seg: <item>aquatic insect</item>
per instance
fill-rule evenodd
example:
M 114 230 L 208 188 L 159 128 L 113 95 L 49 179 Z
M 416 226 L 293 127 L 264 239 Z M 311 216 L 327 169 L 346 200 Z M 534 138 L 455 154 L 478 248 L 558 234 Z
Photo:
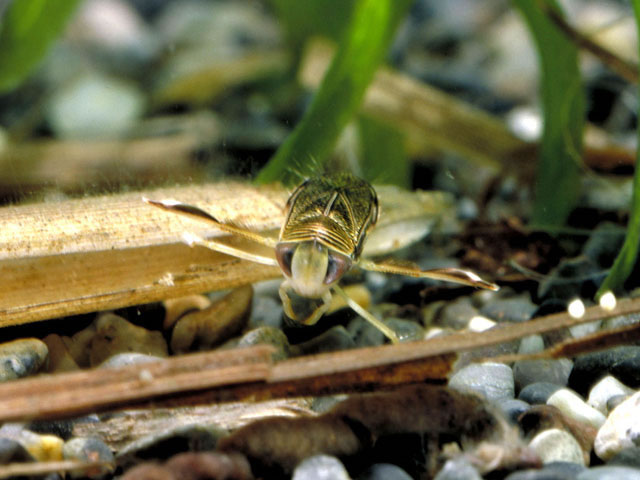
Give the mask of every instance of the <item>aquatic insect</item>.
M 442 280 L 494 290 L 499 288 L 471 272 L 453 268 L 422 270 L 415 264 L 389 260 L 382 262 L 369 260 L 361 257 L 367 234 L 378 220 L 379 208 L 376 192 L 369 183 L 347 172 L 332 175 L 310 178 L 296 188 L 287 201 L 285 220 L 277 240 L 235 225 L 221 222 L 211 215 L 197 207 L 172 200 L 156 201 L 144 198 L 148 204 L 170 211 L 204 220 L 229 233 L 241 236 L 258 243 L 274 248 L 275 258 L 258 255 L 215 241 L 192 236 L 189 242 L 244 259 L 267 265 L 279 266 L 286 277 L 279 290 L 285 314 L 295 321 L 309 325 L 317 322 L 328 309 L 333 291 L 342 297 L 349 307 L 380 330 L 394 343 L 399 341 L 395 332 L 349 297 L 337 283 L 353 266 L 372 271 Z

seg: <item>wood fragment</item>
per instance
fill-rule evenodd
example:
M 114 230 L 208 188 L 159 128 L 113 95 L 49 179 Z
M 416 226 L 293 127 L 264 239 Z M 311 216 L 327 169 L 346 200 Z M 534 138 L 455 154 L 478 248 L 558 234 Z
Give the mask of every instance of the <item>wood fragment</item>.
M 515 136 L 501 119 L 455 97 L 390 68 L 380 68 L 367 91 L 362 107 L 363 112 L 384 121 L 397 126 L 407 133 L 410 140 L 421 148 L 435 149 L 456 153 L 472 162 L 497 170 L 507 170 L 526 180 L 532 180 L 537 153 L 537 144 L 525 141 Z M 591 136 L 587 134 L 583 161 L 589 167 L 603 171 L 633 166 L 635 162 L 635 152 L 603 142 L 591 142 Z M 308 88 L 317 88 L 332 58 L 334 47 L 323 41 L 312 41 L 306 50 L 299 73 L 300 82 Z
M 345 392 L 376 390 L 398 385 L 425 382 L 445 382 L 459 353 L 573 326 L 606 318 L 640 312 L 640 299 L 624 299 L 612 310 L 604 310 L 597 306 L 588 308 L 582 318 L 574 318 L 565 313 L 555 314 L 481 333 L 468 332 L 416 342 L 358 349 L 295 358 L 270 365 L 267 359 L 271 348 L 239 349 L 166 359 L 155 364 L 136 365 L 110 370 L 92 370 L 18 380 L 0 385 L 0 421 L 63 417 L 118 407 L 171 407 L 250 399 L 254 400 Z M 222 363 L 217 369 L 213 364 L 205 380 L 198 379 L 198 375 L 184 372 L 193 358 L 206 359 L 208 354 Z M 150 386 L 145 387 L 144 372 L 152 368 Z M 615 345 L 610 337 L 603 345 L 596 343 L 597 347 Z M 121 395 L 109 393 L 112 388 L 120 389 Z M 171 386 L 174 377 L 182 384 Z M 197 372 L 203 368 L 195 367 L 190 371 Z
M 143 202 L 141 198 L 163 199 L 172 198 L 201 207 L 223 221 L 228 221 L 268 235 L 276 235 L 283 220 L 283 209 L 289 192 L 278 187 L 256 187 L 246 183 L 228 181 L 223 183 L 168 188 L 105 196 L 0 208 L 0 292 L 0 327 L 46 319 L 142 304 L 191 294 L 231 288 L 283 275 L 278 268 L 247 262 L 201 247 L 188 247 L 182 240 L 185 233 L 212 238 L 263 256 L 274 256 L 273 250 L 234 236 L 230 236 L 202 222 L 162 211 Z M 449 207 L 447 196 L 437 192 L 407 192 L 388 187 L 379 189 L 383 214 L 367 245 L 379 253 L 404 246 L 407 240 L 417 240 L 410 230 L 419 232 L 419 239 L 428 232 L 428 227 Z
M 50 473 L 67 472 L 80 472 L 107 467 L 112 465 L 111 463 L 99 462 L 85 462 L 66 460 L 67 461 L 47 462 L 13 463 L 0 466 L 0 479 L 26 476 L 45 475 Z

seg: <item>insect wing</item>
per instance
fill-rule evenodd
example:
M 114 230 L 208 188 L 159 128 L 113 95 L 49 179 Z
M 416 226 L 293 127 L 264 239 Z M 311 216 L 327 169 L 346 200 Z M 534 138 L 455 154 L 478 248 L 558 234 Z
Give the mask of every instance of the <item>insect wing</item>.
M 357 259 L 362 251 L 366 232 L 378 219 L 378 202 L 374 189 L 365 181 L 357 178 L 350 174 L 343 173 L 337 175 L 313 178 L 306 181 L 294 192 L 289 200 L 287 217 L 282 229 L 280 242 L 317 241 L 334 250 L 353 259 Z

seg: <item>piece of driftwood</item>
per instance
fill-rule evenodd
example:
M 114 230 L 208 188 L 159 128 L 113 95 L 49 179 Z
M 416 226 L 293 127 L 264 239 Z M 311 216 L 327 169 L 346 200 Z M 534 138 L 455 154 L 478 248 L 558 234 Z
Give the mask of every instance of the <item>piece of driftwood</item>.
M 182 235 L 187 231 L 203 236 L 219 236 L 220 232 L 202 223 L 168 214 L 142 202 L 143 195 L 154 198 L 174 198 L 201 206 L 224 220 L 231 220 L 261 231 L 277 228 L 282 220 L 282 211 L 288 192 L 276 188 L 256 188 L 239 181 L 202 186 L 191 186 L 20 206 L 0 208 L 0 292 L 0 327 L 8 325 L 151 302 L 192 293 L 222 289 L 249 283 L 279 275 L 278 269 L 238 260 L 201 247 L 191 248 L 182 242 Z M 235 245 L 244 244 L 240 238 L 228 237 L 229 243 Z
M 229 221 L 269 235 L 276 235 L 281 224 L 288 192 L 280 187 L 256 187 L 246 183 L 229 181 L 224 183 L 161 189 L 97 197 L 0 208 L 0 327 L 64 316 L 141 304 L 189 294 L 224 289 L 280 276 L 279 269 L 241 260 L 201 247 L 188 247 L 183 240 L 183 234 L 190 233 L 206 237 L 225 237 L 218 240 L 267 256 L 273 256 L 273 252 L 242 238 L 228 235 L 199 221 L 162 211 L 143 202 L 143 197 L 158 199 L 172 198 L 201 207 L 223 221 Z M 390 187 L 378 187 L 382 216 L 368 240 L 366 251 L 379 254 L 401 247 L 424 236 L 437 218 L 446 213 L 450 205 L 449 196 L 436 192 L 408 192 Z
M 19 478 L 35 476 L 43 476 L 51 473 L 70 472 L 80 473 L 90 471 L 101 471 L 102 468 L 110 466 L 110 464 L 103 462 L 83 462 L 71 460 L 64 460 L 66 461 L 45 462 L 13 463 L 0 466 L 0 479 L 11 478 Z
M 362 107 L 363 112 L 398 127 L 407 134 L 411 142 L 429 150 L 435 149 L 455 153 L 472 162 L 493 168 L 497 171 L 504 169 L 527 179 L 533 178 L 533 168 L 536 164 L 537 144 L 520 139 L 510 131 L 504 121 L 466 102 L 404 74 L 388 68 L 380 68 L 366 92 Z M 635 153 L 629 150 L 600 140 L 601 135 L 593 134 L 587 131 L 583 161 L 589 167 L 605 171 L 633 166 L 635 162 Z M 308 44 L 299 73 L 300 82 L 307 87 L 317 89 L 333 55 L 334 49 L 332 45 L 322 40 L 315 40 Z
M 171 358 L 155 363 L 128 366 L 117 369 L 105 369 L 44 376 L 19 380 L 0 385 L 0 421 L 9 421 L 70 416 L 117 407 L 171 407 L 250 399 L 255 400 L 371 390 L 418 382 L 444 382 L 460 353 L 519 339 L 525 336 L 543 333 L 605 318 L 640 312 L 640 299 L 620 300 L 613 310 L 605 310 L 599 307 L 589 307 L 581 318 L 574 318 L 564 312 L 483 332 L 467 332 L 415 342 L 358 349 L 300 357 L 273 364 L 268 363 L 270 348 L 265 346 L 230 350 Z M 595 337 L 590 345 L 579 339 L 580 352 L 615 344 L 610 337 L 602 344 Z M 628 328 L 620 340 L 639 337 L 640 324 Z M 565 346 L 573 355 L 579 351 Z M 186 379 L 183 383 L 174 380 Z

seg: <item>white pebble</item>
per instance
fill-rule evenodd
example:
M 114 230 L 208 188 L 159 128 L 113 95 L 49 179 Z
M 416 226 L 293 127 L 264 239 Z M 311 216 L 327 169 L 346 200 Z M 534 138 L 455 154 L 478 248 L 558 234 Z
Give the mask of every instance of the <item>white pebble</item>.
M 640 442 L 640 425 L 638 421 L 640 417 L 640 392 L 636 392 L 635 394 L 620 404 L 612 411 L 604 424 L 599 430 L 594 443 L 594 450 L 597 456 L 606 462 L 622 450 L 629 447 L 637 446 Z
M 576 393 L 568 389 L 560 389 L 549 397 L 547 404 L 557 407 L 563 414 L 578 421 L 592 426 L 598 430 L 606 420 L 606 417 L 596 409 L 590 406 Z
M 468 324 L 468 330 L 475 332 L 481 332 L 489 329 L 496 325 L 496 322 L 487 318 L 483 316 L 475 315 L 477 316 L 472 317 Z
M 584 456 L 581 448 L 576 439 L 566 431 L 558 429 L 550 429 L 541 432 L 533 438 L 528 446 L 535 451 L 544 464 L 557 461 L 569 462 L 584 465 Z
M 590 391 L 587 403 L 605 415 L 608 413 L 607 402 L 611 397 L 618 395 L 630 395 L 634 393 L 634 390 L 623 384 L 613 376 L 609 375 L 600 380 Z

